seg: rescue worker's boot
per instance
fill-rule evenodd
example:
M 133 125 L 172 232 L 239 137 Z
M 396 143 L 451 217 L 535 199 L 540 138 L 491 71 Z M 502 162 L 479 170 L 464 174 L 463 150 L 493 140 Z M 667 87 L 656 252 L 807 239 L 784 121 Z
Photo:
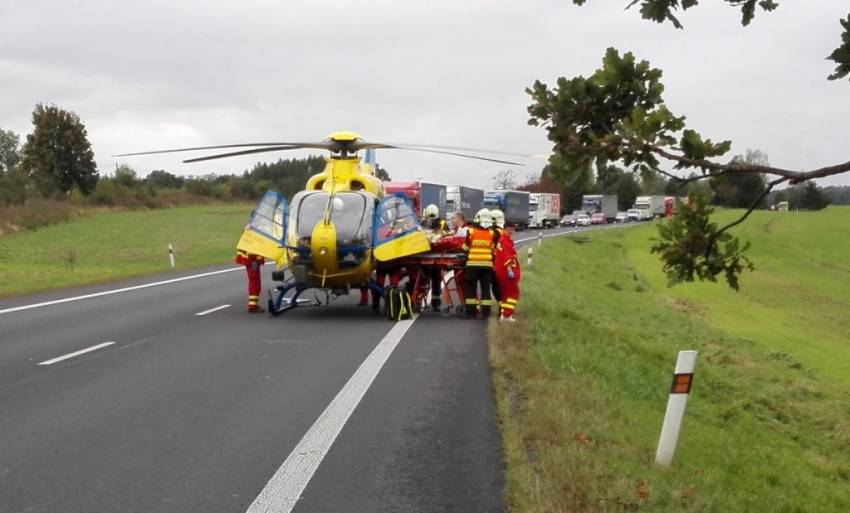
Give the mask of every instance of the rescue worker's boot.
M 265 309 L 258 305 L 256 304 L 252 304 L 254 305 L 249 305 L 248 310 L 249 313 L 264 313 Z
M 481 308 L 482 318 L 486 319 L 490 317 L 492 314 L 492 307 L 488 305 L 482 305 Z
M 259 300 L 259 295 L 249 295 L 248 306 L 248 312 L 253 313 L 262 313 L 266 311 L 258 304 Z
M 431 301 L 431 306 L 434 312 L 440 312 L 441 310 L 441 298 L 437 297 L 433 297 Z

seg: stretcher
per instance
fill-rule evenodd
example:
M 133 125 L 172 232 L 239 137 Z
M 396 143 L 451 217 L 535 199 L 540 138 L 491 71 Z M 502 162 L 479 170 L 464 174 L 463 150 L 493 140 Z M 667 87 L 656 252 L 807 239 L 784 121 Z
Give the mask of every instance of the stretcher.
M 460 312 L 463 308 L 465 301 L 462 274 L 466 261 L 466 255 L 462 251 L 430 252 L 413 255 L 399 259 L 397 262 L 407 270 L 412 303 L 415 310 L 420 311 L 428 308 L 432 299 L 431 278 L 434 272 L 439 273 L 441 286 L 442 314 L 447 315 Z

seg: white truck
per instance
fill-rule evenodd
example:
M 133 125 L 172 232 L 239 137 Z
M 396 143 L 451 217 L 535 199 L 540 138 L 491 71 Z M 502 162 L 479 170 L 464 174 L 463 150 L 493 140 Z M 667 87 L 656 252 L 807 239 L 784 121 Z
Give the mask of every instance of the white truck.
M 635 201 L 634 208 L 640 211 L 640 220 L 649 220 L 664 217 L 665 215 L 665 196 L 638 196 Z
M 616 195 L 583 195 L 581 210 L 591 215 L 595 213 L 603 213 L 607 222 L 611 222 L 615 221 L 618 210 L 618 199 Z
M 529 228 L 550 228 L 558 226 L 560 217 L 560 195 L 555 193 L 531 193 L 529 197 Z

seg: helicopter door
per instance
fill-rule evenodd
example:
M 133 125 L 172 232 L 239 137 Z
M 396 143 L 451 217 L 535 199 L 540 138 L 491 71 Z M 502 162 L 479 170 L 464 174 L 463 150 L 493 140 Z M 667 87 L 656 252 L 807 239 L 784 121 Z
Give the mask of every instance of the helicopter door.
M 430 244 L 426 235 L 421 229 L 419 220 L 407 201 L 401 197 L 392 195 L 383 199 L 376 210 L 373 237 L 374 254 L 378 261 L 387 261 L 418 253 L 430 251 Z
M 274 260 L 279 264 L 285 259 L 286 221 L 288 214 L 288 206 L 284 196 L 280 193 L 268 191 L 252 214 L 249 223 L 245 228 L 236 249 Z

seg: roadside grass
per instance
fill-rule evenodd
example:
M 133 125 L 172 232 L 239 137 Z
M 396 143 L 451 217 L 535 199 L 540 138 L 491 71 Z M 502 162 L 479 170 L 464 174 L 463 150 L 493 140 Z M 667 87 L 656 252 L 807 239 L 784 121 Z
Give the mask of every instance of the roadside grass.
M 818 322 L 831 323 L 839 307 L 850 308 L 850 293 L 840 294 L 849 282 L 831 283 L 847 262 L 838 240 L 850 234 L 845 212 L 806 214 L 762 213 L 746 224 L 746 238 L 753 238 L 752 255 L 758 270 L 742 279 L 742 293 L 737 295 L 720 284 L 686 286 L 668 289 L 657 258 L 646 249 L 657 232 L 650 226 L 593 233 L 583 245 L 567 239 L 550 239 L 535 253 L 534 268 L 524 270 L 519 323 L 490 325 L 491 359 L 507 469 L 506 496 L 513 512 L 643 511 L 662 512 L 850 512 L 850 387 L 840 365 L 847 363 L 848 330 L 814 344 L 805 337 Z M 700 354 L 680 444 L 672 468 L 658 468 L 653 462 L 677 351 L 695 348 Z M 796 299 L 817 296 L 824 307 L 801 307 Z M 751 237 L 769 223 L 770 235 Z M 790 295 L 800 288 L 806 295 Z M 800 244 L 813 246 L 807 253 Z M 803 268 L 785 269 L 793 263 Z
M 218 204 L 214 205 L 107 213 L 81 218 L 32 231 L 11 234 L 0 237 L 0 297 L 101 282 L 170 270 L 167 248 L 169 243 L 174 246 L 177 270 L 232 261 L 236 243 L 254 204 Z

